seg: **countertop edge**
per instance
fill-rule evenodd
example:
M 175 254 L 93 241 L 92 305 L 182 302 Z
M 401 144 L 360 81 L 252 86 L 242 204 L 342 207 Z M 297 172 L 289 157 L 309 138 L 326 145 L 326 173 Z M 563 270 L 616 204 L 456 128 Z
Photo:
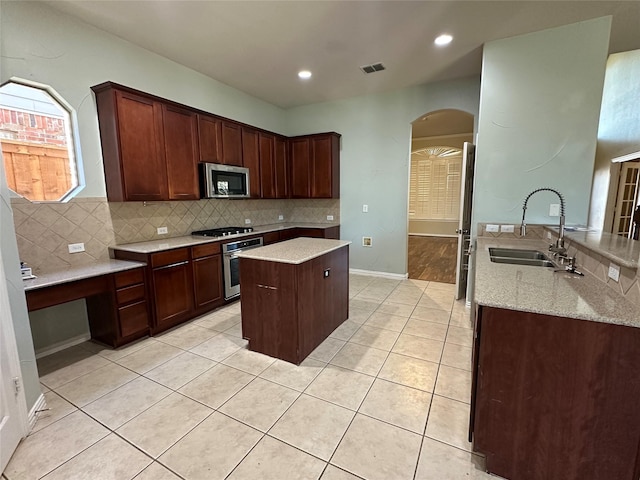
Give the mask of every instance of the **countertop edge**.
M 350 245 L 352 241 L 331 239 L 316 239 L 301 237 L 254 249 L 238 254 L 238 258 L 244 258 L 256 260 L 298 265 L 314 259 L 326 254 L 344 247 Z M 277 252 L 283 249 L 288 249 L 286 254 L 296 258 L 287 258 L 286 256 L 270 253 L 269 250 L 275 250 Z M 304 254 L 298 255 L 296 249 L 304 249 Z M 326 244 L 322 247 L 316 247 L 314 244 L 320 245 L 321 242 Z M 324 242 L 330 242 L 334 245 L 329 245 Z M 307 250 L 311 250 L 310 254 Z

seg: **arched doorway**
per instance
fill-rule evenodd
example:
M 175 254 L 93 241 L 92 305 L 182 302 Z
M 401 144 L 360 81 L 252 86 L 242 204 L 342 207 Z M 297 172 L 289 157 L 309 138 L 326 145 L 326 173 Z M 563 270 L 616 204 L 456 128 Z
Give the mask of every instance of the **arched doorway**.
M 458 237 L 457 233 L 460 205 L 462 151 L 464 142 L 472 142 L 473 137 L 474 119 L 473 115 L 459 110 L 447 109 L 427 113 L 412 123 L 412 132 L 408 222 L 408 278 L 454 284 L 456 277 L 456 260 Z

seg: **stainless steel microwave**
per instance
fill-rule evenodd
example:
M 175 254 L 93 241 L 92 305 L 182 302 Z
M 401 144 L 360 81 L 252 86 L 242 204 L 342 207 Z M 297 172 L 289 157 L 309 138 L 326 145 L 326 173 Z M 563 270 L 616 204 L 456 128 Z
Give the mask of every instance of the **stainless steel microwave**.
M 200 182 L 201 198 L 247 198 L 250 196 L 249 187 L 249 172 L 248 168 L 217 164 L 207 163 L 200 163 Z

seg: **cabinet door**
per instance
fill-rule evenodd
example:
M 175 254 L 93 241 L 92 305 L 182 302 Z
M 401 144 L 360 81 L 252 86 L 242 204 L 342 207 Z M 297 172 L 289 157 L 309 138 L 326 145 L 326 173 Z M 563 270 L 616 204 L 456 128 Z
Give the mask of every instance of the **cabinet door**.
M 285 139 L 276 137 L 275 139 L 274 156 L 274 168 L 275 198 L 288 198 L 289 194 L 289 182 L 287 154 L 287 143 Z
M 193 309 L 193 289 L 189 261 L 185 261 L 158 268 L 153 269 L 153 285 L 156 320 L 155 330 L 160 331 L 178 323 L 187 318 Z
M 294 198 L 309 198 L 310 194 L 310 143 L 308 138 L 297 138 L 290 141 L 291 155 L 291 176 L 291 196 Z
M 222 267 L 222 262 L 221 255 L 213 255 L 192 260 L 193 273 L 195 304 L 197 310 L 209 308 L 213 308 L 223 301 Z
M 243 166 L 242 149 L 241 128 L 239 124 L 223 121 L 221 126 L 222 148 L 222 163 L 228 165 Z
M 199 191 L 197 173 L 198 150 L 197 143 L 197 118 L 195 114 L 187 110 L 172 106 L 163 105 L 164 151 L 167 166 L 168 196 L 169 200 L 192 200 L 199 199 Z
M 222 121 L 218 118 L 202 115 L 198 115 L 198 129 L 199 151 L 199 162 L 222 163 Z
M 164 153 L 162 147 L 162 105 L 150 99 L 124 92 L 116 91 L 117 115 L 119 139 L 120 159 L 122 171 L 123 195 L 125 201 L 167 200 L 167 177 Z M 106 160 L 104 167 L 108 168 Z
M 261 184 L 261 194 L 262 198 L 276 198 L 275 178 L 274 147 L 274 136 L 260 133 L 259 138 L 259 156 Z
M 338 176 L 336 171 L 339 167 L 336 156 L 339 154 L 337 143 L 339 141 L 335 135 L 328 135 L 311 138 L 311 189 L 310 196 L 313 198 L 338 198 L 339 190 L 337 183 Z
M 249 187 L 251 197 L 260 198 L 260 178 L 259 155 L 259 136 L 257 131 L 250 129 L 242 128 L 242 155 L 244 167 L 249 169 L 250 184 Z

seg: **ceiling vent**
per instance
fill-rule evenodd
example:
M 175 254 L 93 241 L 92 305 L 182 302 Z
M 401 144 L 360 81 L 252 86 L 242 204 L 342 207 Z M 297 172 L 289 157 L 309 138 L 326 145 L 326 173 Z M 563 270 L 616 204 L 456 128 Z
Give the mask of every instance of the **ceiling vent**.
M 361 66 L 360 68 L 365 74 L 369 74 L 380 71 L 386 70 L 386 67 L 381 63 L 374 63 L 376 64 Z

